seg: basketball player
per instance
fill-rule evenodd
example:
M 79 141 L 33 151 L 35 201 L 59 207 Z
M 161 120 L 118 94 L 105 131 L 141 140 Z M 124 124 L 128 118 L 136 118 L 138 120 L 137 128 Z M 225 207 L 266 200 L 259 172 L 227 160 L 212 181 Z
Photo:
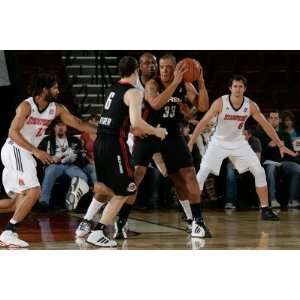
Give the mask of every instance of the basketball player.
M 267 185 L 265 172 L 253 150 L 244 138 L 243 131 L 246 120 L 251 116 L 256 120 L 276 145 L 278 146 L 281 156 L 285 154 L 295 156 L 296 154 L 287 148 L 279 138 L 276 132 L 264 117 L 256 103 L 244 96 L 247 86 L 247 79 L 239 74 L 230 79 L 229 84 L 230 95 L 225 95 L 217 99 L 211 106 L 209 110 L 198 124 L 193 133 L 189 143 L 189 148 L 191 149 L 197 138 L 203 131 L 205 127 L 213 117 L 217 116 L 217 124 L 216 129 L 209 144 L 201 163 L 200 170 L 197 175 L 197 178 L 202 192 L 206 178 L 211 173 L 219 175 L 220 168 L 223 160 L 228 157 L 231 161 L 239 173 L 250 171 L 253 175 L 255 179 L 256 190 L 260 200 L 261 208 L 261 215 L 263 220 L 279 221 L 279 217 L 275 214 L 269 206 Z
M 10 127 L 8 137 L 1 151 L 1 159 L 4 166 L 2 177 L 3 185 L 8 196 L 12 198 L 3 200 L 2 211 L 15 211 L 13 216 L 0 236 L 0 246 L 28 247 L 28 243 L 20 239 L 16 231 L 17 226 L 28 214 L 33 206 L 39 198 L 41 193 L 40 184 L 37 177 L 36 164 L 34 157 L 38 159 L 44 164 L 51 164 L 52 158 L 48 153 L 38 149 L 37 146 L 44 136 L 46 130 L 55 117 L 60 117 L 63 122 L 68 125 L 79 130 L 94 133 L 96 132 L 96 128 L 87 123 L 83 122 L 76 117 L 69 113 L 67 109 L 62 105 L 54 102 L 59 93 L 59 91 L 56 75 L 48 73 L 40 73 L 36 77 L 33 83 L 32 90 L 32 97 L 25 100 L 17 107 L 15 116 Z
M 119 68 L 121 79 L 118 83 L 114 85 L 108 90 L 103 112 L 99 121 L 97 138 L 95 142 L 95 162 L 98 184 L 95 189 L 96 195 L 96 199 L 104 201 L 103 197 L 111 198 L 104 209 L 100 222 L 96 225 L 95 229 L 88 235 L 87 242 L 100 247 L 112 247 L 118 244 L 104 235 L 104 230 L 107 225 L 113 224 L 115 218 L 120 209 L 130 195 L 136 194 L 136 185 L 134 181 L 134 173 L 127 143 L 129 130 L 131 125 L 135 131 L 142 135 L 155 135 L 158 139 L 163 140 L 167 134 L 166 129 L 149 125 L 142 119 L 141 112 L 143 96 L 142 92 L 135 88 L 138 76 L 138 64 L 135 58 L 127 56 L 121 59 L 119 63 Z
M 152 53 L 146 52 L 140 56 L 139 61 L 139 75 L 135 87 L 139 90 L 144 94 L 144 89 L 146 82 L 153 78 L 157 76 L 157 59 Z M 91 221 L 97 213 L 106 202 L 106 197 L 103 198 L 104 202 L 101 202 L 102 198 L 97 199 L 94 196 L 90 205 L 82 221 L 78 226 L 76 230 L 75 234 L 77 238 L 82 238 L 90 233 L 92 225 Z M 158 161 L 157 155 L 154 160 Z M 158 162 L 159 166 L 163 163 Z M 133 132 L 134 134 L 134 129 Z
M 136 184 L 139 185 L 145 175 L 148 166 L 154 153 L 161 152 L 168 174 L 174 183 L 177 192 L 182 206 L 188 219 L 193 219 L 192 232 L 192 237 L 211 237 L 210 233 L 203 221 L 200 206 L 200 191 L 197 183 L 195 170 L 193 166 L 193 161 L 183 136 L 181 135 L 179 126 L 182 115 L 180 110 L 180 106 L 184 101 L 186 97 L 192 102 L 195 102 L 198 110 L 202 111 L 207 111 L 208 107 L 208 97 L 202 74 L 199 80 L 200 93 L 198 94 L 194 86 L 190 83 L 183 83 L 182 80 L 183 75 L 186 71 L 185 66 L 179 64 L 176 68 L 176 60 L 174 56 L 170 55 L 165 55 L 159 60 L 160 78 L 150 80 L 146 83 L 145 90 L 145 107 L 143 115 L 144 119 L 155 127 L 158 124 L 168 129 L 168 135 L 165 140 L 161 142 L 154 137 L 148 137 L 143 139 L 137 138 L 133 150 L 133 157 L 135 168 L 135 176 Z M 121 238 L 127 238 L 126 230 L 127 226 L 127 220 L 135 200 L 135 197 L 130 197 L 119 213 L 119 219 L 117 223 L 117 228 L 115 236 Z

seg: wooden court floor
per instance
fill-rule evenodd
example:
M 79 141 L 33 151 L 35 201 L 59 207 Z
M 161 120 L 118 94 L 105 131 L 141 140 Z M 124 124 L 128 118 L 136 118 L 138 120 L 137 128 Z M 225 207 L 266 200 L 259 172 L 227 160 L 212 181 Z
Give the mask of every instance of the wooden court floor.
M 281 222 L 268 222 L 260 220 L 260 215 L 258 211 L 223 211 L 207 210 L 205 213 L 205 219 L 213 235 L 213 239 L 191 239 L 189 235 L 185 232 L 185 226 L 180 213 L 174 211 L 168 212 L 162 212 L 158 211 L 150 212 L 133 212 L 129 221 L 130 230 L 128 239 L 124 241 L 119 241 L 117 249 L 136 250 L 146 249 L 149 250 L 161 250 L 218 249 L 222 250 L 231 249 L 231 250 L 238 249 L 300 249 L 300 210 L 280 211 Z M 65 213 L 31 213 L 29 217 L 19 226 L 19 233 L 22 238 L 30 243 L 30 249 L 42 249 L 53 250 L 58 249 L 77 250 L 81 249 L 90 250 L 98 250 L 100 249 L 88 244 L 83 240 L 75 240 L 74 235 L 75 230 L 80 221 L 80 215 Z M 10 215 L 1 214 L 0 217 L 0 222 L 1 230 L 9 219 Z

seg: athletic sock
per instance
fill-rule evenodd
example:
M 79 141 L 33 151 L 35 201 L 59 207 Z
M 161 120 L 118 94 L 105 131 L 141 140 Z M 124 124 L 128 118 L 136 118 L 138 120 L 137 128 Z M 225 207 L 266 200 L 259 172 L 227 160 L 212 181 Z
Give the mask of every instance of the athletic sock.
M 183 209 L 186 216 L 186 219 L 193 219 L 193 215 L 191 210 L 191 206 L 189 200 L 179 200 L 180 203 Z
M 17 221 L 16 221 L 13 219 L 11 219 L 7 224 L 5 228 L 5 230 L 12 231 L 12 232 L 16 232 Z
M 119 221 L 117 221 L 125 224 L 127 221 L 129 215 L 133 206 L 134 205 L 130 204 L 125 203 L 122 207 L 118 215 L 119 215 Z
M 202 218 L 201 208 L 201 204 L 199 203 L 194 203 L 190 204 L 193 217 L 193 219 L 197 220 L 201 220 Z
M 94 230 L 104 230 L 106 225 L 103 224 L 99 222 L 99 224 L 98 222 Z
M 91 221 L 98 212 L 100 209 L 105 203 L 100 202 L 95 199 L 95 197 L 93 197 L 92 202 L 91 202 L 87 211 L 84 217 L 85 220 Z

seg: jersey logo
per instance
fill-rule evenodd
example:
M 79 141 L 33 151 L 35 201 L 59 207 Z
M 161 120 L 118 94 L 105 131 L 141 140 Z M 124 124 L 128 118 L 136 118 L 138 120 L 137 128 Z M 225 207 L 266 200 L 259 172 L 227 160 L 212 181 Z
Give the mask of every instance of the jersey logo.
M 227 105 L 226 110 L 229 110 L 229 107 Z
M 245 114 L 246 113 L 248 109 L 247 106 L 244 110 Z
M 54 113 L 54 109 L 50 109 L 49 111 L 49 115 L 53 115 Z
M 127 190 L 129 192 L 135 192 L 136 190 L 136 184 L 133 182 L 132 182 L 128 185 Z

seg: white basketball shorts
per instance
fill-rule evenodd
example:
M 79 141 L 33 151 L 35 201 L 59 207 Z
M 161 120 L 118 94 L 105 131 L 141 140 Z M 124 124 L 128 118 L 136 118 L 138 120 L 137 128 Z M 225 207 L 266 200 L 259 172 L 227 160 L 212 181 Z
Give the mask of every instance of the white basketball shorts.
M 4 168 L 2 175 L 2 182 L 5 190 L 8 196 L 11 196 L 16 193 L 21 193 L 31 188 L 40 186 L 40 184 L 37 177 L 36 162 L 31 153 L 22 149 L 23 148 L 17 147 L 12 141 L 7 141 L 4 145 L 1 150 L 1 158 Z
M 214 140 L 212 140 L 209 144 L 207 149 L 203 157 L 200 167 L 200 169 L 204 167 L 210 170 L 213 174 L 218 176 L 220 171 L 221 166 L 224 159 L 228 157 L 240 174 L 247 171 L 251 168 L 249 167 L 253 167 L 262 166 L 257 156 L 250 146 L 247 141 L 244 141 L 235 146 L 230 149 L 223 147 L 221 143 Z

